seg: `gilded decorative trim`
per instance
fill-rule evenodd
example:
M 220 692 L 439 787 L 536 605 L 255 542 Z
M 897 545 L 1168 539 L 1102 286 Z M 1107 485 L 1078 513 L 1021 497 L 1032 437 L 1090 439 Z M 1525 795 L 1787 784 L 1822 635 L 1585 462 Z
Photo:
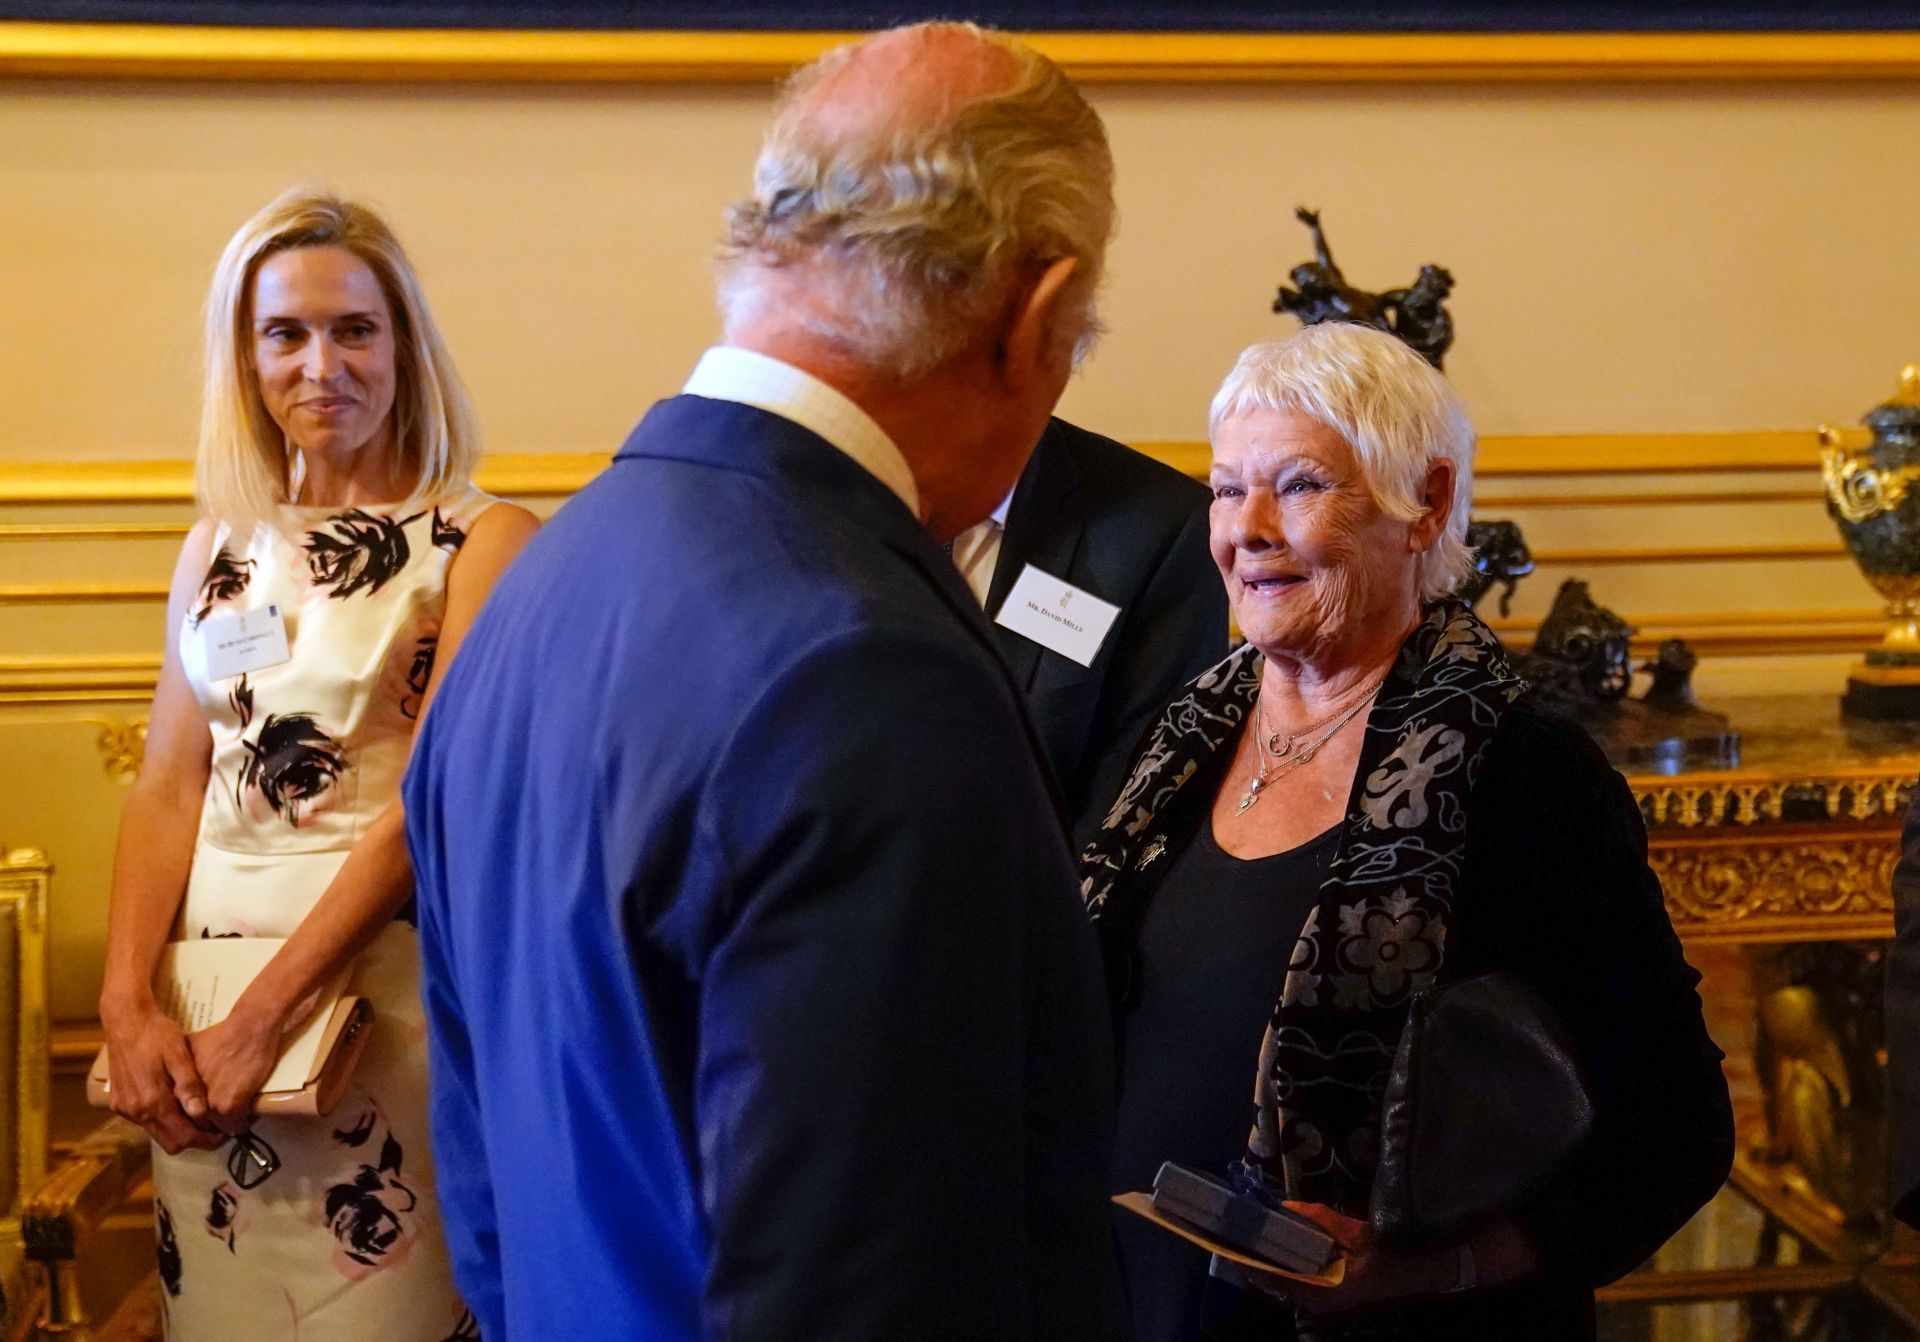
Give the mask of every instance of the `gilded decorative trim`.
M 1739 942 L 1886 938 L 1892 934 L 1891 874 L 1898 855 L 1898 826 L 1879 826 L 1842 835 L 1810 825 L 1711 837 L 1654 838 L 1648 862 L 1660 880 L 1676 931 L 1686 940 Z
M 193 465 L 189 460 L 139 460 L 0 462 L 0 504 L 43 505 L 135 503 L 165 503 L 190 505 L 194 502 Z M 474 481 L 489 492 L 521 499 L 571 495 L 601 471 L 611 458 L 607 453 L 572 454 L 503 454 L 484 457 Z
M 1362 34 L 1063 32 L 1026 35 L 1080 81 L 1099 83 L 1491 83 L 1876 81 L 1920 79 L 1920 33 L 1778 33 Z M 849 34 L 793 32 L 609 32 L 446 30 L 349 30 L 0 22 L 0 74 L 42 78 L 507 83 L 765 83 L 779 78 Z
M 169 593 L 165 583 L 49 583 L 0 585 L 0 606 L 79 605 L 116 604 L 134 602 L 165 602 Z
M 183 540 L 192 528 L 187 523 L 82 523 L 70 524 L 0 523 L 0 541 L 66 541 L 147 540 L 154 539 Z
M 1571 493 L 1502 493 L 1492 497 L 1476 492 L 1474 503 L 1476 511 L 1663 506 L 1704 506 L 1819 503 L 1825 496 L 1823 489 L 1753 489 L 1722 488 L 1692 491 L 1587 492 Z
M 1781 543 L 1769 545 L 1731 545 L 1676 547 L 1626 547 L 1603 549 L 1536 550 L 1532 552 L 1537 567 L 1588 567 L 1666 564 L 1771 562 L 1791 562 L 1811 560 L 1845 560 L 1849 553 L 1839 542 Z
M 1920 477 L 1920 465 L 1909 464 L 1893 468 L 1878 468 L 1867 454 L 1829 445 L 1821 450 L 1822 478 L 1827 497 L 1835 511 L 1848 523 L 1857 524 L 1900 507 Z M 1830 430 L 1822 429 L 1823 441 Z
M 1649 827 L 1685 830 L 1779 825 L 1787 798 L 1820 806 L 1830 821 L 1867 822 L 1905 813 L 1920 772 L 1920 756 L 1857 768 L 1798 774 L 1735 770 L 1670 776 L 1634 775 L 1627 779 Z
M 1813 472 L 1819 467 L 1820 440 L 1815 430 L 1708 434 L 1623 434 L 1484 437 L 1477 446 L 1475 480 L 1520 476 L 1666 475 L 1671 474 Z M 193 503 L 192 463 L 178 460 L 113 460 L 89 462 L 0 462 L 0 504 Z M 608 464 L 606 453 L 500 454 L 484 458 L 475 482 L 491 492 L 517 498 L 563 497 L 577 491 Z M 1731 488 L 1725 491 L 1606 496 L 1608 503 L 1759 501 L 1799 501 L 1819 495 L 1800 491 L 1746 494 Z M 1206 441 L 1136 441 L 1137 449 L 1199 480 L 1207 476 L 1210 450 Z M 1556 496 L 1529 497 L 1525 506 L 1552 506 L 1564 502 Z M 1592 498 L 1567 495 L 1563 506 L 1592 506 Z M 1844 441 L 1865 443 L 1865 432 L 1848 430 Z M 1523 506 L 1496 498 L 1485 506 Z
M 34 659 L 0 659 L 0 705 L 31 705 L 105 703 L 142 704 L 150 699 L 155 689 L 160 663 L 159 655 L 105 656 Z
M 89 718 L 88 721 L 99 728 L 96 743 L 107 777 L 119 782 L 131 782 L 136 777 L 143 762 L 148 729 L 148 718 L 144 715 L 129 719 Z
M 13 1193 L 11 1204 L 0 1209 L 9 1216 L 17 1212 L 20 1200 L 41 1182 L 47 1171 L 49 1124 L 48 948 L 46 923 L 52 869 L 44 852 L 30 847 L 0 852 L 0 906 L 12 906 L 18 929 L 16 1075 L 17 1114 L 9 1116 L 14 1122 Z

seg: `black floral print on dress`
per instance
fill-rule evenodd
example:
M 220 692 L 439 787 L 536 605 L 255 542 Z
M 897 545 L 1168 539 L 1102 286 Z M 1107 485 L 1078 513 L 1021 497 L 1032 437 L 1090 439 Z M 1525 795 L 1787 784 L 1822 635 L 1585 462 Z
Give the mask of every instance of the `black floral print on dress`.
M 443 517 L 437 505 L 432 512 L 431 539 L 434 546 L 456 553 L 465 542 L 468 534 L 454 521 Z
M 372 1105 L 368 1105 L 354 1122 L 346 1128 L 333 1130 L 331 1134 L 335 1142 L 351 1149 L 362 1147 L 370 1140 L 379 1119 L 378 1112 Z
M 408 695 L 401 701 L 401 714 L 409 720 L 417 720 L 431 678 L 437 652 L 438 634 L 419 637 L 407 674 Z
M 255 741 L 241 743 L 249 755 L 236 786 L 236 798 L 244 809 L 246 791 L 255 789 L 288 824 L 298 826 L 303 816 L 329 791 L 346 766 L 344 748 L 316 725 L 313 714 L 298 713 L 285 715 L 268 714 Z
M 414 1230 L 411 1215 L 418 1203 L 418 1196 L 400 1179 L 403 1150 L 390 1133 L 383 1143 L 377 1165 L 360 1165 L 351 1181 L 330 1186 L 324 1197 L 325 1220 L 337 1243 L 336 1262 L 343 1274 L 353 1279 L 401 1261 L 410 1245 Z
M 351 509 L 331 517 L 322 527 L 308 533 L 304 542 L 310 574 L 318 586 L 331 588 L 330 597 L 341 600 L 364 590 L 370 596 L 404 570 L 412 553 L 403 528 L 426 514 L 420 514 L 398 521 L 390 517 L 372 515 L 360 509 Z
M 454 1328 L 441 1342 L 481 1342 L 482 1336 L 477 1320 L 469 1309 L 462 1311 L 461 1316 Z
M 182 1261 L 171 1214 L 163 1200 L 155 1199 L 156 1232 L 156 1262 L 161 1281 L 168 1295 L 178 1297 L 182 1290 Z
M 237 683 L 228 695 L 228 701 L 239 720 L 241 732 L 244 732 L 251 725 L 254 708 L 254 694 L 245 672 L 240 674 Z
M 238 1192 L 229 1184 L 224 1181 L 212 1190 L 209 1207 L 205 1220 L 205 1227 L 210 1235 L 226 1244 L 230 1252 L 237 1252 L 238 1222 L 240 1208 Z
M 217 605 L 233 600 L 246 590 L 251 581 L 255 560 L 237 557 L 223 544 L 215 553 L 199 590 L 198 603 L 192 617 L 192 623 L 196 626 L 204 620 Z

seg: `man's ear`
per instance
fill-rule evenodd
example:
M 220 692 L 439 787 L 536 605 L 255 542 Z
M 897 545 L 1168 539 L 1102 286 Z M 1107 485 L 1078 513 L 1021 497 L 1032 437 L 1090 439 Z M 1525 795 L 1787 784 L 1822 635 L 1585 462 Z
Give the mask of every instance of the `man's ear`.
M 1423 552 L 1433 547 L 1443 533 L 1452 512 L 1457 468 L 1451 460 L 1437 457 L 1429 466 L 1420 497 L 1425 510 L 1410 526 L 1409 548 L 1415 552 Z
M 1077 258 L 1067 257 L 1056 259 L 1039 272 L 1023 278 L 1009 310 L 1001 343 L 1001 375 L 1013 391 L 1022 390 L 1051 365 L 1056 348 L 1056 335 L 1073 277 L 1080 266 Z

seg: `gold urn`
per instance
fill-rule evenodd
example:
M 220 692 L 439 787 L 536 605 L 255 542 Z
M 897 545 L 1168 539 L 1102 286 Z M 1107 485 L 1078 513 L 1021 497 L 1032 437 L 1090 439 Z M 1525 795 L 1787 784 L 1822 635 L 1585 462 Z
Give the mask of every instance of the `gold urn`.
M 1881 643 L 1852 669 L 1841 706 L 1849 716 L 1876 719 L 1920 719 L 1920 365 L 1905 367 L 1897 394 L 1862 418 L 1873 437 L 1864 447 L 1848 448 L 1837 429 L 1821 426 L 1822 466 L 1828 510 L 1864 576 L 1887 602 L 1888 627 Z

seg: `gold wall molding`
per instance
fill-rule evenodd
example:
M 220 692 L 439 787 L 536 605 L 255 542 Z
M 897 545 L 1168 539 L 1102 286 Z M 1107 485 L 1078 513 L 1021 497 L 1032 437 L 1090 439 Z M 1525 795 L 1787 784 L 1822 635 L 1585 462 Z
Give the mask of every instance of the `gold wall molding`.
M 165 583 L 47 583 L 0 585 L 0 606 L 75 605 L 121 604 L 132 602 L 165 601 L 169 593 Z
M 1656 836 L 1650 845 L 1649 864 L 1660 880 L 1676 931 L 1686 940 L 1734 942 L 1877 939 L 1892 935 L 1891 875 L 1898 856 L 1899 825 L 1895 823 L 1836 830 L 1830 827 L 1782 825 L 1761 830 L 1671 839 Z
M 1920 79 L 1920 33 L 1777 33 L 1361 34 L 1059 32 L 1026 35 L 1079 80 L 1098 83 L 1497 83 L 1877 81 Z M 766 83 L 848 37 L 847 33 L 626 31 L 354 30 L 0 22 L 0 74 L 41 78 L 506 83 Z
M 1810 482 L 1817 481 L 1820 448 L 1816 430 L 1701 434 L 1623 434 L 1483 437 L 1474 468 L 1478 480 L 1518 476 L 1566 476 L 1805 472 Z M 78 462 L 0 461 L 0 505 L 193 503 L 193 468 L 188 460 L 120 460 Z M 556 497 L 574 493 L 607 466 L 610 453 L 501 454 L 485 457 L 475 480 L 488 491 L 519 497 Z M 1816 485 L 1807 488 L 1761 492 L 1737 489 L 1596 496 L 1533 495 L 1489 500 L 1490 506 L 1586 506 L 1603 496 L 1607 504 L 1805 501 L 1822 497 Z M 1207 476 L 1209 448 L 1204 441 L 1142 441 L 1134 446 L 1198 479 Z M 1848 431 L 1848 440 L 1866 441 L 1864 431 Z
M 125 656 L 83 656 L 56 658 L 0 658 L 0 705 L 100 703 L 143 703 L 152 697 L 161 661 L 157 654 Z
M 1857 653 L 1876 644 L 1884 631 L 1884 617 L 1878 610 L 1840 610 L 1648 615 L 1636 618 L 1635 652 L 1649 655 L 1666 638 L 1683 638 L 1696 652 L 1736 656 L 1781 656 L 1833 653 Z M 138 704 L 152 698 L 161 660 L 156 654 L 44 658 L 0 657 L 0 706 L 107 704 Z M 1495 617 L 1490 623 L 1505 642 L 1519 651 L 1529 645 L 1538 622 L 1524 617 Z M 1677 780 L 1652 780 L 1650 786 L 1677 787 Z M 164 589 L 154 588 L 151 600 L 165 600 Z
M 1732 656 L 1796 655 L 1862 651 L 1877 644 L 1885 631 L 1885 615 L 1878 609 L 1859 610 L 1683 613 L 1634 615 L 1633 651 L 1643 655 L 1656 652 L 1660 643 L 1670 638 L 1683 638 L 1696 653 Z M 1511 646 L 1521 650 L 1530 644 L 1538 621 L 1521 617 L 1493 617 L 1488 624 Z
M 173 459 L 83 461 L 79 462 L 18 461 L 0 463 L 0 505 L 44 505 L 154 503 L 191 505 L 194 501 L 193 466 L 190 461 Z M 500 454 L 486 457 L 476 475 L 476 483 L 490 492 L 522 498 L 563 496 L 577 491 L 609 463 L 610 453 L 578 454 Z
M 1741 562 L 1788 562 L 1847 558 L 1848 552 L 1841 543 L 1783 543 L 1764 545 L 1725 545 L 1666 547 L 1634 547 L 1559 549 L 1535 550 L 1531 552 L 1537 565 L 1556 567 L 1586 567 Z

